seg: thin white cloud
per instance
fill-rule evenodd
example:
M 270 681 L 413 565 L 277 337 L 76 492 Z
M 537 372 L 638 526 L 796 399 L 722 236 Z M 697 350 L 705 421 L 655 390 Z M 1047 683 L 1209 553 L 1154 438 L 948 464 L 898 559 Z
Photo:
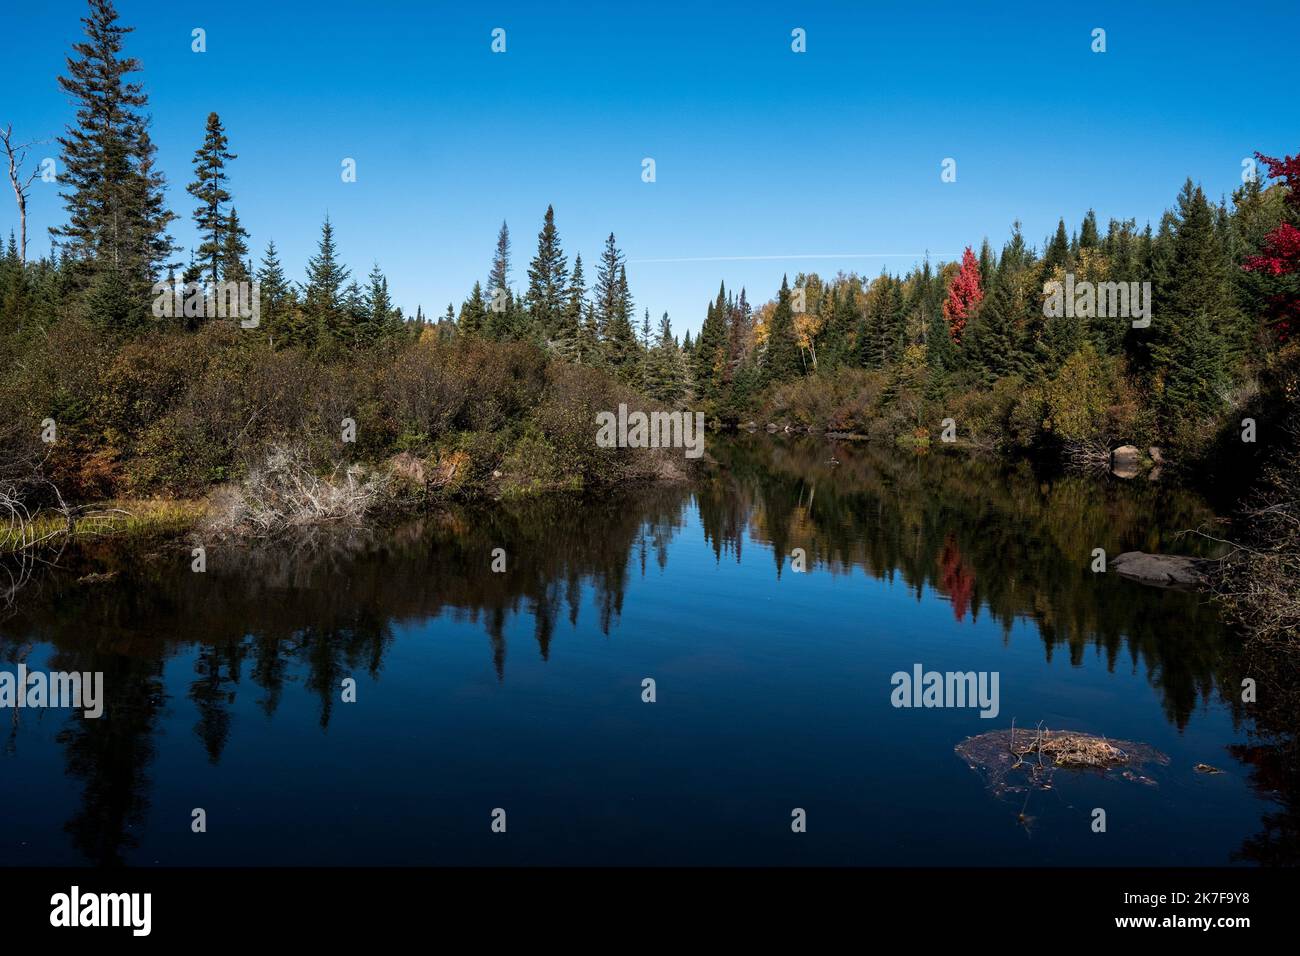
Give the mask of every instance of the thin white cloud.
M 934 258 L 955 258 L 958 254 L 948 253 L 855 253 L 853 254 L 804 254 L 782 255 L 730 256 L 647 258 L 627 259 L 628 264 L 670 263 L 753 261 L 814 260 L 892 258 L 922 259 L 928 255 Z

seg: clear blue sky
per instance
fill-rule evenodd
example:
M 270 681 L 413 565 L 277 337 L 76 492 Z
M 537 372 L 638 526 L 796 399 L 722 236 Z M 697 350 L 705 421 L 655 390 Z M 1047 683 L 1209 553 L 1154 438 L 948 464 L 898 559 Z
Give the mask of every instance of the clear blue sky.
M 291 274 L 299 279 L 327 210 L 354 274 L 381 263 L 398 304 L 436 315 L 486 275 L 499 223 L 508 220 L 514 242 L 514 283 L 521 288 L 546 205 L 553 202 L 565 251 L 582 253 L 590 278 L 604 236 L 613 230 L 626 254 L 637 311 L 670 312 L 677 330 L 697 329 L 719 281 L 746 286 L 755 304 L 773 296 L 783 272 L 902 269 L 923 252 L 951 255 L 987 235 L 999 246 L 1016 218 L 1037 245 L 1063 213 L 1072 227 L 1092 205 L 1103 225 L 1110 216 L 1156 220 L 1189 174 L 1217 198 L 1239 184 L 1243 156 L 1300 150 L 1300 106 L 1293 87 L 1300 4 L 1157 3 L 1001 4 L 890 2 L 599 5 L 417 2 L 118 2 L 129 53 L 140 58 L 172 209 L 183 215 L 172 233 L 187 249 L 196 243 L 185 186 L 209 110 L 220 113 L 238 158 L 232 165 L 232 192 L 256 253 L 273 237 Z M 73 113 L 56 83 L 86 5 L 80 0 L 7 3 L 0 48 L 5 78 L 0 115 L 23 139 L 57 135 Z M 55 186 L 33 186 L 29 235 L 37 253 L 48 248 L 47 227 L 62 218 Z M 0 226 L 7 233 L 17 220 L 6 186 Z M 192 28 L 206 28 L 208 52 L 191 53 Z M 1107 53 L 1090 52 L 1092 28 L 1107 30 Z M 494 27 L 507 30 L 507 53 L 489 51 Z M 354 157 L 359 181 L 342 183 L 340 162 Z M 790 31 L 807 30 L 807 53 L 792 53 Z M 657 183 L 641 182 L 642 158 L 656 159 Z M 940 163 L 957 160 L 957 182 L 940 182 Z M 773 257 L 737 261 L 647 262 L 710 257 Z M 890 258 L 795 258 L 892 253 Z

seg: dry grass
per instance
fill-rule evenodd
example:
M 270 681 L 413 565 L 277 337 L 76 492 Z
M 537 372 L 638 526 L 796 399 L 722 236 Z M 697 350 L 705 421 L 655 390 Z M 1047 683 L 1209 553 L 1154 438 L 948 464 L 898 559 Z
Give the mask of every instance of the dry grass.
M 1061 731 L 1039 730 L 1024 733 L 1022 738 L 1018 739 L 1013 735 L 1010 750 L 1022 761 L 1027 757 L 1035 755 L 1048 758 L 1054 766 L 1075 769 L 1108 769 L 1129 763 L 1129 755 L 1122 749 L 1104 738 L 1086 734 Z
M 145 538 L 179 536 L 198 524 L 206 514 L 207 502 L 200 500 L 165 500 L 157 499 L 101 502 L 94 505 L 30 511 L 23 504 L 0 493 L 0 555 L 60 546 L 73 541 L 108 536 L 121 536 Z

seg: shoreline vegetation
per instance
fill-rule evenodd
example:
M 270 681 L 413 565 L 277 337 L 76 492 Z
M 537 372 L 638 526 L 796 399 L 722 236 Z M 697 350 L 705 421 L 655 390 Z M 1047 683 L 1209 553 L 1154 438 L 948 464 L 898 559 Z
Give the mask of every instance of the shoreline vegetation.
M 438 500 L 597 492 L 632 482 L 685 479 L 691 468 L 678 449 L 599 448 L 596 416 L 620 407 L 702 411 L 712 428 L 812 431 L 923 452 L 941 441 L 1006 457 L 1047 456 L 1083 467 L 1112 467 L 1117 449 L 1176 478 L 1250 492 L 1217 593 L 1246 631 L 1292 641 L 1300 622 L 1300 442 L 1294 429 L 1300 386 L 1300 158 L 1256 156 L 1261 169 L 1216 203 L 1189 179 L 1157 224 L 1112 219 L 1103 227 L 1090 209 L 1072 231 L 1063 218 L 1039 250 L 1015 224 L 1001 250 L 985 239 L 955 263 L 925 261 L 905 274 L 785 276 L 774 298 L 753 307 L 746 289 L 719 288 L 694 339 L 635 305 L 622 252 L 611 232 L 588 279 L 580 254 L 569 261 L 549 206 L 521 289 L 514 278 L 510 229 L 502 222 L 487 278 L 437 318 L 395 305 L 378 263 L 360 281 L 340 259 L 328 216 L 302 282 L 291 281 L 271 240 L 255 264 L 229 186 L 235 147 L 216 111 L 195 124 L 194 180 L 185 187 L 201 242 L 184 257 L 167 231 L 176 218 L 148 131 L 148 100 L 111 1 L 92 0 L 60 85 L 76 107 L 60 146 L 59 186 L 68 214 L 49 255 L 29 260 L 25 214 L 0 259 L 0 518 L 9 518 L 0 551 L 17 552 L 97 533 L 172 534 L 182 525 L 259 538 L 312 522 L 350 520 Z M 218 289 L 255 287 L 254 312 L 226 314 Z M 22 147 L 10 153 L 20 213 L 25 206 Z

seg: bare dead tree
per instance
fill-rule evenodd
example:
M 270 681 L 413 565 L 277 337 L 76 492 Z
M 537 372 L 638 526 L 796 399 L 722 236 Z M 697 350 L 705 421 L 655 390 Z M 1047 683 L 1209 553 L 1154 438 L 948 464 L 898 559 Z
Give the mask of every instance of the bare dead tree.
M 3 146 L 8 158 L 8 172 L 18 207 L 20 231 L 20 263 L 25 266 L 27 238 L 26 224 L 27 220 L 27 195 L 31 185 L 38 175 L 36 171 L 31 172 L 24 181 L 22 169 L 26 161 L 28 148 L 42 141 L 14 144 L 12 123 L 0 131 L 0 142 Z

